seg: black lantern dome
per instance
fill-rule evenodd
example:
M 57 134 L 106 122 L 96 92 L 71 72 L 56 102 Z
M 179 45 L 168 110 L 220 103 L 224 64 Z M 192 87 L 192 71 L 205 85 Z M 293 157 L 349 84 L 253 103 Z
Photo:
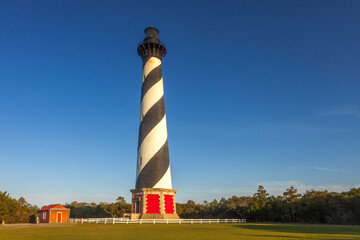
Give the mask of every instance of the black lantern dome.
M 159 29 L 157 29 L 152 26 L 149 27 L 144 30 L 144 32 L 146 36 L 147 37 L 151 37 L 158 38 L 159 31 L 157 30 Z

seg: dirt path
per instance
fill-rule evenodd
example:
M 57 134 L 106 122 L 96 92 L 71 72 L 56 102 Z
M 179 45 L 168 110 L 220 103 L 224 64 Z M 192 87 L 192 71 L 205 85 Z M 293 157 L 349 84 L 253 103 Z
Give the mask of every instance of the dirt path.
M 24 223 L 26 224 L 9 224 L 1 225 L 0 223 L 0 229 L 4 229 L 11 228 L 11 229 L 16 228 L 34 228 L 51 227 L 67 227 L 74 226 L 74 224 L 65 223 L 49 224 L 45 223 L 39 224 L 28 224 Z

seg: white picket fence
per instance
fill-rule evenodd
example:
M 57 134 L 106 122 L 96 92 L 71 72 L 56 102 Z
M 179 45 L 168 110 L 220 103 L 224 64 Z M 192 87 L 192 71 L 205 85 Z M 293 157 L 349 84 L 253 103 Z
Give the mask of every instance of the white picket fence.
M 93 223 L 100 224 L 98 223 L 105 224 L 114 224 L 118 223 L 131 224 L 131 223 L 144 224 L 148 223 L 153 224 L 159 223 L 164 224 L 169 224 L 173 223 L 180 224 L 200 224 L 223 223 L 246 223 L 246 219 L 143 219 L 131 220 L 124 218 L 71 218 L 69 222 L 72 223 Z

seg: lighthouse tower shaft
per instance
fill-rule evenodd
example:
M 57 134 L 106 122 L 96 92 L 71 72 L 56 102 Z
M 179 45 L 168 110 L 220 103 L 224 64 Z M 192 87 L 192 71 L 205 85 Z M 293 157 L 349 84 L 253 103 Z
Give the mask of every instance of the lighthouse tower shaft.
M 137 165 L 136 178 L 136 189 L 131 190 L 132 194 L 132 200 L 131 219 L 175 219 L 180 217 L 176 214 L 175 193 L 177 191 L 172 189 L 168 144 L 168 140 L 164 99 L 164 92 L 161 61 L 166 54 L 166 48 L 158 38 L 158 31 L 155 27 L 150 27 L 145 30 L 145 38 L 139 45 L 137 50 L 143 61 L 140 113 L 140 119 L 138 143 Z
M 162 76 L 161 61 L 159 58 L 150 56 L 144 59 L 141 95 L 140 120 L 138 144 L 137 169 L 136 188 L 165 188 L 172 189 L 169 157 L 166 118 L 164 100 L 163 80 Z

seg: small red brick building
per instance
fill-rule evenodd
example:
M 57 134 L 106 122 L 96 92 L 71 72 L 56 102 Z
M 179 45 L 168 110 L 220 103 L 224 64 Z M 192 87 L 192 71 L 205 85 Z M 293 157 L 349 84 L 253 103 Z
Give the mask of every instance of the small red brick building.
M 39 210 L 39 222 L 42 223 L 65 223 L 69 222 L 70 211 L 71 210 L 67 208 L 60 204 L 52 204 L 54 205 L 50 205 L 46 206 Z

